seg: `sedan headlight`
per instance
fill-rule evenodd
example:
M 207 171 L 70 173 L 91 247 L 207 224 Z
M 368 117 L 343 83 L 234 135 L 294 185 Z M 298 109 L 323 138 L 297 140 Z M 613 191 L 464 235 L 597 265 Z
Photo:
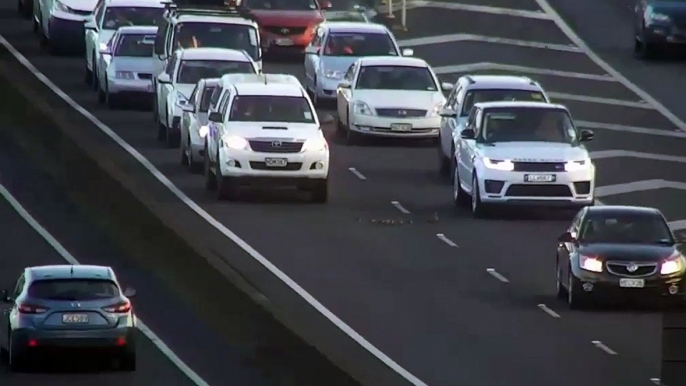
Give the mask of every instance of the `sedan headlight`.
M 514 164 L 509 160 L 495 160 L 488 158 L 484 157 L 483 160 L 484 166 L 487 168 L 502 171 L 514 171 Z
M 331 70 L 323 70 L 323 76 L 330 79 L 341 79 L 343 76 L 343 72 L 339 71 Z
M 649 20 L 652 22 L 669 22 L 672 20 L 671 19 L 668 15 L 659 13 L 654 13 L 649 16 Z
M 225 147 L 236 150 L 247 150 L 249 147 L 249 143 L 245 138 L 237 136 L 226 136 L 222 138 L 222 146 Z
M 581 268 L 588 271 L 595 272 L 603 272 L 603 264 L 601 260 L 596 257 L 580 255 L 579 263 Z
M 115 78 L 122 79 L 134 79 L 134 73 L 130 71 L 116 71 L 115 74 Z
M 364 102 L 360 101 L 356 101 L 355 103 L 354 101 L 353 108 L 354 114 L 359 115 L 374 115 L 374 114 L 371 108 Z
M 205 138 L 209 132 L 209 128 L 207 125 L 203 125 L 198 128 L 198 134 L 201 138 Z
M 324 151 L 328 149 L 328 145 L 327 141 L 323 138 L 314 138 L 306 140 L 303 146 L 303 151 L 311 151 L 315 152 Z
M 566 163 L 565 164 L 565 171 L 570 172 L 572 172 L 584 170 L 588 168 L 591 164 L 590 160 L 582 160 L 580 161 L 570 161 Z
M 679 272 L 684 269 L 686 265 L 683 256 L 677 252 L 662 262 L 661 267 L 660 273 L 663 275 L 668 275 L 673 274 Z
M 66 5 L 59 1 L 55 1 L 54 4 L 56 10 L 68 13 L 74 13 L 74 10 Z

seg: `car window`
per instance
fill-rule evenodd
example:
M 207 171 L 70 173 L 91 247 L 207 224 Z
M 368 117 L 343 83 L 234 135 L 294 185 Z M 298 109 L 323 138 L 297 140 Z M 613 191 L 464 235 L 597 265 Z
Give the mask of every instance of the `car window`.
M 172 56 L 172 58 L 168 61 L 167 65 L 167 69 L 165 71 L 170 77 L 172 76 L 175 69 L 177 60 L 178 60 L 179 56 L 180 55 L 176 54 Z
M 347 81 L 352 83 L 354 76 L 354 74 L 355 64 L 352 64 L 349 68 L 344 76 L 344 79 Z
M 224 75 L 235 73 L 243 73 L 254 74 L 255 70 L 251 62 L 224 61 L 214 60 L 183 60 L 180 65 L 177 77 L 177 83 L 186 84 L 196 84 L 200 79 L 211 78 L 219 78 Z
M 316 10 L 319 8 L 314 0 L 243 0 L 243 2 L 248 8 L 258 10 Z
M 347 56 L 399 56 L 391 37 L 384 33 L 335 32 L 334 32 L 328 35 L 323 52 L 323 56 L 334 56 L 338 57 Z
M 13 293 L 13 298 L 15 298 L 19 296 L 22 292 L 25 284 L 25 277 L 23 273 L 18 280 L 15 286 Z
M 562 109 L 556 109 L 532 107 L 490 107 L 484 114 L 483 119 L 478 119 L 482 124 L 482 129 L 476 140 L 481 143 L 512 142 L 547 142 L 577 144 L 579 140 L 577 131 L 568 112 Z
M 211 100 L 211 97 L 213 93 L 213 88 L 209 87 L 208 87 L 206 88 L 205 88 L 200 102 L 199 111 L 201 112 L 205 112 L 209 111 L 210 104 Z
M 272 96 L 243 96 L 239 95 L 234 98 L 231 109 L 229 120 L 234 121 L 263 122 L 283 122 L 306 123 L 315 123 L 315 116 L 306 98 L 302 97 Z
M 240 50 L 244 51 L 254 60 L 258 60 L 260 55 L 260 50 L 256 28 L 248 25 L 225 23 L 191 22 L 184 22 L 176 25 L 173 44 L 174 49 L 195 48 L 222 48 Z
M 438 87 L 430 71 L 427 67 L 395 66 L 365 66 L 361 68 L 357 81 L 356 89 L 379 90 L 400 90 L 423 91 L 437 91 Z
M 669 227 L 665 220 L 661 216 L 655 215 L 637 215 L 633 213 L 621 214 L 614 213 L 609 215 L 601 214 L 588 214 L 580 230 L 579 241 L 585 242 L 606 243 L 629 243 L 652 244 L 673 244 L 674 240 Z
M 35 299 L 50 300 L 82 301 L 91 300 L 106 299 L 116 297 L 120 295 L 119 289 L 115 283 L 109 280 L 91 279 L 54 279 L 50 280 L 41 280 L 34 282 L 28 287 L 28 296 Z
M 152 57 L 154 53 L 154 41 L 155 35 L 135 34 L 125 34 L 120 36 L 115 49 L 114 54 L 115 57 Z
M 218 102 L 223 90 L 221 86 L 222 85 L 216 85 L 213 90 L 210 101 L 210 106 L 217 106 Z
M 461 116 L 467 116 L 472 106 L 477 103 L 504 101 L 521 101 L 542 102 L 546 102 L 544 94 L 539 91 L 498 89 L 473 89 L 467 92 L 462 108 L 462 112 Z
M 163 17 L 165 10 L 164 8 L 140 7 L 107 7 L 102 25 L 103 30 L 116 30 L 120 27 L 127 26 L 157 26 L 161 25 L 164 19 Z
M 224 93 L 221 99 L 221 101 L 219 105 L 218 110 L 222 115 L 224 117 L 226 117 L 226 113 L 228 104 L 231 94 L 230 90 L 227 89 Z

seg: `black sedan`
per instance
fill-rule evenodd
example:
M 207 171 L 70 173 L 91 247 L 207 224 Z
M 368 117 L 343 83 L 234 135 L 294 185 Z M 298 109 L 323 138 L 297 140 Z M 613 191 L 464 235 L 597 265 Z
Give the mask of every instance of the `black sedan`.
M 666 47 L 684 47 L 686 44 L 686 0 L 640 0 L 636 5 L 634 11 L 634 52 L 637 57 L 641 59 L 649 59 L 655 54 L 658 49 Z
M 567 231 L 559 237 L 556 258 L 557 282 L 557 293 L 559 298 L 566 299 L 571 308 L 582 308 L 601 298 L 609 300 L 646 295 L 667 300 L 680 305 L 686 302 L 685 280 L 686 274 L 686 260 L 677 248 L 679 244 L 675 239 L 666 220 L 659 210 L 653 208 L 626 206 L 595 206 L 582 209 L 576 216 Z

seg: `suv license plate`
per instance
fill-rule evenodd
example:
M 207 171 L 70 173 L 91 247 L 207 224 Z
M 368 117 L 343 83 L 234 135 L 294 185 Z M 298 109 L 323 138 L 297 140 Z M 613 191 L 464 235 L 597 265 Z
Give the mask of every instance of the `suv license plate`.
M 627 288 L 644 288 L 645 284 L 645 280 L 643 279 L 635 279 L 623 278 L 621 279 L 620 280 L 620 287 Z
M 410 132 L 412 129 L 412 124 L 396 123 L 390 125 L 391 131 L 402 132 Z
M 287 166 L 287 159 L 283 158 L 265 158 L 265 163 L 267 167 L 283 167 Z
M 524 181 L 527 182 L 534 182 L 538 183 L 543 182 L 545 183 L 550 182 L 555 182 L 556 178 L 556 174 L 525 174 L 524 177 Z
M 62 317 L 63 323 L 68 324 L 81 324 L 88 323 L 89 319 L 87 314 L 64 314 Z

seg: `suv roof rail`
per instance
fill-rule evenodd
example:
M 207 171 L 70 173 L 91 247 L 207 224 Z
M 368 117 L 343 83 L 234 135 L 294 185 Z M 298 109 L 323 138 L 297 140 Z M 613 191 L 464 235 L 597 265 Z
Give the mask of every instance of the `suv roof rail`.
M 228 16 L 239 17 L 253 21 L 257 21 L 255 17 L 248 9 L 239 7 L 219 6 L 190 5 L 186 6 L 180 6 L 172 2 L 164 2 L 166 11 L 164 16 L 169 18 L 181 15 L 215 16 Z

